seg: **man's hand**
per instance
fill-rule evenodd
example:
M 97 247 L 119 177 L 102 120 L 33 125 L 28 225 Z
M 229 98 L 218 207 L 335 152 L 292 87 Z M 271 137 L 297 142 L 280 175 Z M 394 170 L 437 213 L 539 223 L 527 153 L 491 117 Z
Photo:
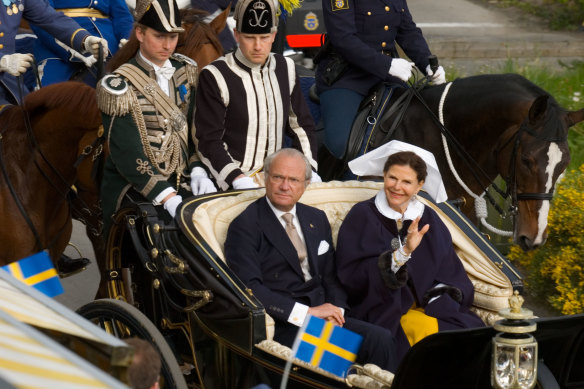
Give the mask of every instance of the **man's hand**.
M 217 190 L 214 185 L 212 181 L 208 177 L 207 172 L 201 167 L 194 167 L 192 170 L 190 175 L 191 179 L 191 189 L 194 195 L 198 195 L 217 192 Z
M 407 82 L 412 75 L 412 70 L 414 63 L 401 58 L 395 58 L 391 60 L 391 65 L 389 70 L 389 74 L 398 78 L 405 82 Z
M 312 174 L 310 183 L 318 183 L 322 182 L 322 178 L 319 176 L 317 172 L 313 171 Z
M 308 310 L 308 314 L 317 317 L 330 321 L 339 326 L 343 326 L 345 322 L 341 308 L 335 306 L 329 303 L 327 303 L 314 307 L 310 307 Z
M 433 84 L 436 85 L 444 84 L 446 81 L 444 68 L 441 66 L 438 67 L 435 73 L 432 71 L 430 65 L 428 65 L 426 69 L 426 72 L 429 77 L 430 75 Z
M 166 200 L 163 204 L 164 209 L 174 218 L 176 213 L 176 210 L 178 206 L 182 201 L 182 196 L 178 195 L 174 195 Z
M 99 37 L 93 36 L 87 36 L 83 42 L 84 51 L 87 53 L 91 53 L 97 60 L 99 53 L 99 45 L 101 42 L 103 54 L 103 57 L 106 58 L 108 54 L 108 44 L 107 40 Z
M 26 71 L 31 65 L 33 61 L 33 55 L 29 53 L 30 54 L 24 54 L 17 53 L 13 54 L 4 55 L 0 60 L 0 71 L 8 73 L 16 77 L 26 72 Z
M 253 178 L 242 175 L 240 175 L 233 181 L 232 185 L 235 190 L 248 189 L 255 188 L 259 188 L 259 186 L 254 182 Z

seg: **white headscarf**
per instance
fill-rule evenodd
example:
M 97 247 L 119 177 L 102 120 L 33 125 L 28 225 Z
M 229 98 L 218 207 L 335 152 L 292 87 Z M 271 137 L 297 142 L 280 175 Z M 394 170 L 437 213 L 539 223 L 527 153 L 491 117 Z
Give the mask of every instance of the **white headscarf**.
M 361 176 L 367 175 L 383 177 L 383 168 L 386 161 L 389 156 L 395 153 L 403 151 L 409 151 L 413 152 L 423 159 L 427 166 L 427 176 L 424 182 L 423 188 L 431 197 L 437 203 L 443 202 L 448 199 L 444 185 L 435 159 L 432 153 L 422 148 L 401 141 L 393 140 L 363 155 L 349 162 L 349 167 L 354 174 Z

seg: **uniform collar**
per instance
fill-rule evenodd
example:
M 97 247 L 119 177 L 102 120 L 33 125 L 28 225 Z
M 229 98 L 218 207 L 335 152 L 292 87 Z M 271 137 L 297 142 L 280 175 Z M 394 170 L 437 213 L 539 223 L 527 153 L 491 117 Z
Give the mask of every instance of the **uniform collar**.
M 263 69 L 263 67 L 268 65 L 271 59 L 271 53 L 268 57 L 265 63 L 261 65 L 253 63 L 246 58 L 241 51 L 239 47 L 238 47 L 234 54 L 237 61 L 244 65 L 245 66 L 253 70 L 259 70 Z

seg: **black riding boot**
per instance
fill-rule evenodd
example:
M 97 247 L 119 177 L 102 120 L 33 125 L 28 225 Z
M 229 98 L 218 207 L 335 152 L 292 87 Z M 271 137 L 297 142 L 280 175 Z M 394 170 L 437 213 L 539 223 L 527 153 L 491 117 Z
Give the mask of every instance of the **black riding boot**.
M 58 260 L 56 265 L 59 276 L 63 278 L 73 275 L 85 269 L 91 262 L 88 258 L 80 257 L 82 258 L 72 258 L 64 254 L 63 253 Z

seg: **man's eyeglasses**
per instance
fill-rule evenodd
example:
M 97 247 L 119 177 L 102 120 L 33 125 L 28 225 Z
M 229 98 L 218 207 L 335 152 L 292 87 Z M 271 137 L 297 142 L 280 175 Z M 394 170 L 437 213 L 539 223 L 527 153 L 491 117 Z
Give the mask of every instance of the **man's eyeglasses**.
M 302 184 L 306 181 L 305 180 L 301 180 L 297 178 L 291 177 L 287 177 L 280 175 L 275 175 L 267 174 L 268 177 L 273 183 L 280 184 L 287 180 L 289 184 L 294 186 Z

